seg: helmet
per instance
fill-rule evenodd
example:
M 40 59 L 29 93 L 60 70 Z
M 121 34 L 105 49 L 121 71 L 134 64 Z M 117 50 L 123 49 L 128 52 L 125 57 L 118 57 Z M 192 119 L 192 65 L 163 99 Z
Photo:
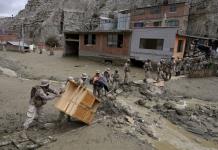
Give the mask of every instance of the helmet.
M 41 82 L 40 86 L 43 87 L 45 87 L 49 85 L 50 84 L 48 80 L 43 79 Z

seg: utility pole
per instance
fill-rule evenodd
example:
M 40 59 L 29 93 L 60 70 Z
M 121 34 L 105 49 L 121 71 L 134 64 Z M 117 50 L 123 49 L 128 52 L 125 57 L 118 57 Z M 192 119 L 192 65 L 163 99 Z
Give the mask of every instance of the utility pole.
M 22 22 L 22 50 L 24 53 L 24 37 L 25 39 L 24 30 L 24 19 Z

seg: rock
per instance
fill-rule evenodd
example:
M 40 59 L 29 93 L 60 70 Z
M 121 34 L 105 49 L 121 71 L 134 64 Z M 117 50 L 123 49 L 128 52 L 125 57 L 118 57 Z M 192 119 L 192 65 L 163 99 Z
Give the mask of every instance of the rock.
M 107 94 L 107 97 L 108 99 L 114 101 L 112 100 L 116 100 L 116 96 L 115 96 L 112 94 Z
M 176 113 L 179 115 L 184 116 L 186 115 L 186 110 L 176 109 Z
M 34 150 L 40 147 L 40 146 L 36 144 L 33 144 L 25 146 L 26 149 L 30 150 Z
M 12 141 L 10 140 L 6 140 L 8 141 L 0 141 L 0 147 L 8 145 L 12 143 Z
M 187 128 L 187 130 L 193 133 L 203 136 L 205 136 L 205 132 L 207 131 L 197 126 L 196 126 L 194 127 L 190 128 L 192 127 Z
M 187 106 L 187 105 L 186 101 L 182 101 L 182 103 L 178 104 L 180 103 L 176 103 L 175 106 L 175 108 L 178 110 L 184 110 Z
M 216 128 L 218 128 L 218 122 L 216 122 L 212 125 Z
M 135 102 L 136 104 L 141 106 L 145 106 L 146 102 L 145 100 L 141 99 Z
M 126 116 L 125 119 L 126 121 L 133 125 L 134 125 L 134 119 L 132 117 Z
M 117 89 L 116 92 L 116 94 L 120 94 L 124 91 L 121 89 Z
M 175 109 L 175 104 L 174 104 L 171 102 L 167 102 L 162 105 L 167 109 Z
M 142 80 L 136 80 L 138 81 L 133 81 L 134 84 L 139 85 L 144 85 L 144 81 Z
M 44 127 L 47 129 L 51 129 L 55 128 L 56 124 L 54 123 L 48 123 L 44 124 Z
M 157 135 L 156 135 L 153 127 L 151 126 L 146 126 L 148 127 L 144 126 L 141 126 L 141 129 L 150 137 L 154 139 L 158 139 Z

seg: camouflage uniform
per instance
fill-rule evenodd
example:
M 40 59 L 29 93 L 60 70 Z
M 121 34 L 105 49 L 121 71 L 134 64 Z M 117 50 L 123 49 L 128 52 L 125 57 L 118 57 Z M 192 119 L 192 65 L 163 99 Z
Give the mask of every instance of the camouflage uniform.
M 129 60 L 125 63 L 124 68 L 124 84 L 128 84 L 129 83 L 129 79 L 130 67 L 130 61 Z
M 34 96 L 31 96 L 29 103 L 29 105 L 27 113 L 27 118 L 23 125 L 25 130 L 29 128 L 30 124 L 33 123 L 34 119 L 38 118 L 39 125 L 42 125 L 44 122 L 44 118 L 43 105 L 45 105 L 47 101 L 54 99 L 58 93 L 55 91 L 49 88 L 45 88 L 39 85 L 35 92 Z M 41 105 L 42 106 L 36 104 L 37 101 L 42 101 L 45 103 Z M 48 93 L 52 93 L 56 95 L 48 95 Z
M 157 81 L 158 83 L 161 77 L 161 74 L 163 70 L 163 63 L 162 65 L 163 62 L 161 60 L 159 63 L 158 61 L 157 68 Z
M 151 74 L 152 67 L 151 62 L 152 61 L 149 60 L 145 61 L 144 65 L 145 77 L 145 82 L 147 82 L 147 79 L 150 78 Z
M 115 91 L 119 88 L 120 80 L 120 76 L 117 70 L 116 70 L 113 76 L 113 90 Z

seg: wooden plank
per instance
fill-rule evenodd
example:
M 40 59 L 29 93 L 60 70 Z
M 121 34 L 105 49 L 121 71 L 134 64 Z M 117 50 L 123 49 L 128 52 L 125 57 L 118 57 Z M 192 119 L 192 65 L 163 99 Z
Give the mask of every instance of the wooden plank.
M 61 99 L 59 99 L 55 106 L 57 108 L 64 112 L 66 112 L 66 110 L 69 104 L 72 99 L 77 93 L 81 86 L 77 87 L 75 91 L 75 88 L 71 87 L 73 86 L 72 83 L 68 82 L 70 83 L 68 83 L 69 85 L 65 92 L 62 96 Z
M 75 95 L 68 105 L 68 107 L 67 107 L 65 112 L 70 115 L 73 116 L 73 112 L 74 112 L 77 106 L 76 106 L 75 102 L 76 102 L 79 97 L 80 99 L 80 96 L 84 90 L 83 86 L 81 89 L 80 87 L 80 89 Z

